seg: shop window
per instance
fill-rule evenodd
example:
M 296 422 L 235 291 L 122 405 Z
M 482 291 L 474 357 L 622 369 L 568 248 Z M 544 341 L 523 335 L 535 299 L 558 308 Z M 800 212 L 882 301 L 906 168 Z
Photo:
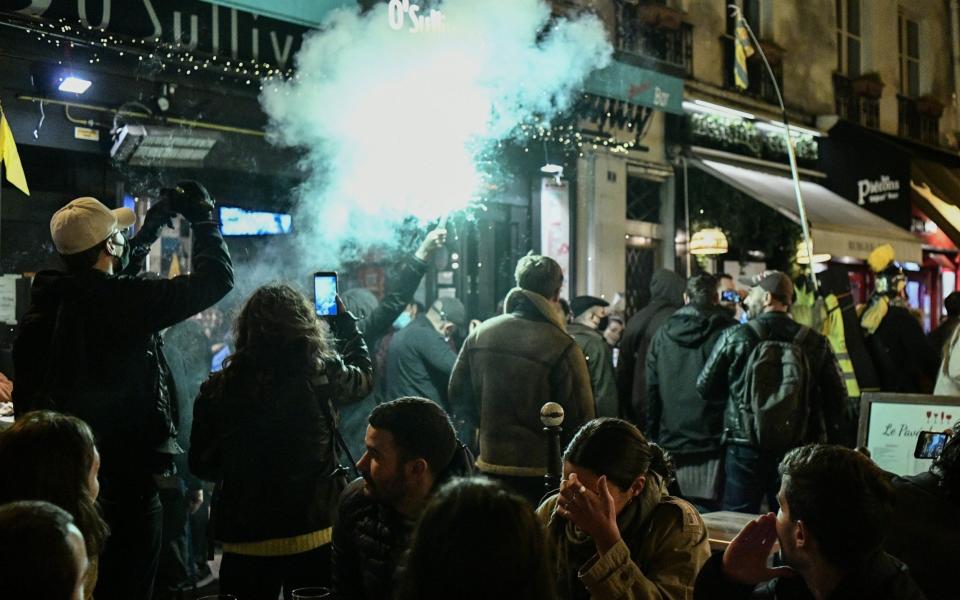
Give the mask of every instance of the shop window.
M 898 16 L 898 42 L 900 77 L 900 91 L 903 96 L 914 98 L 920 95 L 920 32 L 918 22 L 910 19 L 901 12 Z
M 837 28 L 836 32 L 837 44 L 837 71 L 851 78 L 859 77 L 861 73 L 861 50 L 862 46 L 861 27 L 861 0 L 836 0 L 835 4 Z
M 660 223 L 661 183 L 638 177 L 628 177 L 627 188 L 626 219 L 631 220 L 654 223 Z
M 660 2 L 630 3 L 621 4 L 618 10 L 618 28 L 617 43 L 618 49 L 628 54 L 655 60 L 660 64 L 657 69 L 681 77 L 693 77 L 693 44 L 692 25 L 682 21 L 682 13 L 667 2 Z

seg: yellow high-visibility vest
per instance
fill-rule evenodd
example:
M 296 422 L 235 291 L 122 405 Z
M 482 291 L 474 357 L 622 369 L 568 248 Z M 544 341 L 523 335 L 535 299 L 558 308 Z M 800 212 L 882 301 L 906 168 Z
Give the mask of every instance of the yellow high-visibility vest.
M 825 297 L 826 316 L 822 324 L 822 332 L 828 339 L 839 364 L 847 390 L 848 396 L 852 398 L 860 398 L 861 392 L 854 369 L 853 363 L 848 352 L 845 335 L 842 312 L 839 305 L 839 301 L 836 295 L 831 294 Z

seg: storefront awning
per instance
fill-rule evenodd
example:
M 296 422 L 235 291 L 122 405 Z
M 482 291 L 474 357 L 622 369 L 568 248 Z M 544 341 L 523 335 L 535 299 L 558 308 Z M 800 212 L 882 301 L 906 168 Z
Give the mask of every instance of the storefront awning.
M 584 83 L 584 91 L 599 96 L 680 115 L 684 114 L 682 106 L 684 85 L 683 80 L 666 74 L 622 62 L 614 59 L 607 67 L 594 71 Z
M 828 253 L 836 257 L 851 257 L 864 260 L 875 247 L 887 243 L 893 245 L 898 261 L 922 263 L 922 243 L 909 232 L 862 208 L 820 185 L 809 181 L 801 181 L 801 190 L 814 242 L 814 252 Z M 799 219 L 792 179 L 787 177 L 716 161 L 703 159 L 693 159 L 690 163 L 799 224 Z

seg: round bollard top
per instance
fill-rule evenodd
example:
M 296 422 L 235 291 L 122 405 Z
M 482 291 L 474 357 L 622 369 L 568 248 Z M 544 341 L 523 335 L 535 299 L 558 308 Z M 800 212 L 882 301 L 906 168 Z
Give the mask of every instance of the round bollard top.
M 554 402 L 549 402 L 544 404 L 540 412 L 540 419 L 542 424 L 547 427 L 557 427 L 561 425 L 564 419 L 564 411 L 562 406 Z

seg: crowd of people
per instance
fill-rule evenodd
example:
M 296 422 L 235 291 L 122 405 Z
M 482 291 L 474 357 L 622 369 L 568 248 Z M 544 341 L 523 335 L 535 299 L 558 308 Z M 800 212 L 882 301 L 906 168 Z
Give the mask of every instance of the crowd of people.
M 953 434 L 928 473 L 904 477 L 885 472 L 852 443 L 859 372 L 834 335 L 816 310 L 794 310 L 804 282 L 774 270 L 735 283 L 728 275 L 654 273 L 649 304 L 626 320 L 619 306 L 589 295 L 562 300 L 563 271 L 553 259 L 533 254 L 520 258 L 500 315 L 472 322 L 462 302 L 446 296 L 420 305 L 413 298 L 431 255 L 445 244 L 445 231 L 436 229 L 398 266 L 381 299 L 363 289 L 345 292 L 334 318 L 320 318 L 296 286 L 274 282 L 254 290 L 238 312 L 222 369 L 209 374 L 214 353 L 196 316 L 232 289 L 234 268 L 216 222 L 213 200 L 200 184 L 185 182 L 163 192 L 132 239 L 122 232 L 136 221 L 129 209 L 110 210 L 93 198 L 76 199 L 54 215 L 50 231 L 66 270 L 38 273 L 15 346 L 14 423 L 0 438 L 0 598 L 161 599 L 186 588 L 157 583 L 195 578 L 196 555 L 186 531 L 193 512 L 209 513 L 209 537 L 220 548 L 219 591 L 243 600 L 291 598 L 294 589 L 324 586 L 335 599 L 494 598 L 572 599 L 881 598 L 891 600 L 952 597 L 952 545 L 960 513 L 960 438 Z M 929 342 L 902 303 L 902 274 L 892 257 L 879 257 L 877 292 L 849 332 L 839 328 L 843 347 L 880 351 L 900 369 L 876 378 L 891 391 L 918 391 L 958 381 L 960 331 L 951 320 Z M 145 252 L 174 214 L 186 218 L 193 231 L 193 271 L 168 280 L 137 277 Z M 755 517 L 722 551 L 713 551 L 703 514 L 717 509 L 747 513 Z M 551 401 L 563 409 L 560 462 L 552 465 L 540 409 Z M 939 375 L 925 363 L 934 342 L 944 347 Z M 559 488 L 544 485 L 559 468 Z

